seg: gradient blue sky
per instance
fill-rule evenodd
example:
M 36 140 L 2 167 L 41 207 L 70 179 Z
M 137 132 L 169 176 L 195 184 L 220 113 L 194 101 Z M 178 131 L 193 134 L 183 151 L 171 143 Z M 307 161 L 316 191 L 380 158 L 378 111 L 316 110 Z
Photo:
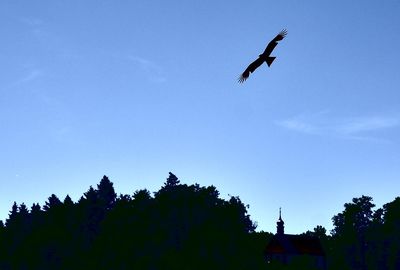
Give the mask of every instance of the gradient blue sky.
M 186 184 L 215 185 L 224 198 L 235 194 L 250 206 L 249 212 L 260 230 L 275 232 L 278 209 L 282 207 L 287 233 L 300 233 L 319 225 L 332 229 L 331 217 L 343 210 L 343 204 L 358 196 L 369 195 L 379 207 L 400 195 L 400 52 L 400 2 L 396 0 L 369 1 L 296 1 L 220 1 L 216 0 L 178 1 L 153 0 L 133 1 L 112 0 L 26 1 L 5 0 L 0 2 L 0 219 L 5 219 L 14 201 L 43 204 L 53 192 L 62 199 L 68 194 L 76 201 L 91 185 L 96 185 L 104 174 L 110 177 L 118 193 L 131 194 L 138 189 L 159 190 L 171 170 Z M 237 84 L 237 77 L 265 48 L 266 44 L 283 28 L 288 28 L 288 36 L 275 48 L 273 55 L 278 57 L 270 69 L 262 65 L 243 85 Z

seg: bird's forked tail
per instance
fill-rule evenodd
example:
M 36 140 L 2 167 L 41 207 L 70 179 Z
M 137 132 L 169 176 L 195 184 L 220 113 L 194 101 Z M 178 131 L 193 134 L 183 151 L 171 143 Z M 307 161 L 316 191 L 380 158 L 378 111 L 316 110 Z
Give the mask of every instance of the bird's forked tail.
M 268 66 L 269 68 L 273 62 L 274 61 L 276 57 L 267 57 L 266 62 Z

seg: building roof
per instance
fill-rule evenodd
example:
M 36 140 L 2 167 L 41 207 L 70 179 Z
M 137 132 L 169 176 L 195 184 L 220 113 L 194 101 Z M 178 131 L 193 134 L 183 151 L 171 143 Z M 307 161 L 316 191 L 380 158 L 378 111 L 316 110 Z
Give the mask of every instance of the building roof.
M 286 234 L 278 235 L 278 234 L 273 236 L 273 237 L 266 247 L 265 252 L 266 255 L 281 254 L 304 255 L 325 256 L 325 253 L 321 245 L 320 241 L 317 237 L 302 235 L 294 235 Z

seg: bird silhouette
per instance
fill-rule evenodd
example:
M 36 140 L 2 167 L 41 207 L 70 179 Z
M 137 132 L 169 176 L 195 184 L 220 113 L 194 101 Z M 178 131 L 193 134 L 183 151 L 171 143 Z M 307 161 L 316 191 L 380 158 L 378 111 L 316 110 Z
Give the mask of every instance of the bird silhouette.
M 270 55 L 278 43 L 278 41 L 281 41 L 287 34 L 287 30 L 283 29 L 274 39 L 270 41 L 263 53 L 259 55 L 259 57 L 248 66 L 238 79 L 239 82 L 242 83 L 247 80 L 250 74 L 251 73 L 252 73 L 260 66 L 261 66 L 265 61 L 270 68 L 271 65 L 276 57 L 274 57 L 270 56 Z

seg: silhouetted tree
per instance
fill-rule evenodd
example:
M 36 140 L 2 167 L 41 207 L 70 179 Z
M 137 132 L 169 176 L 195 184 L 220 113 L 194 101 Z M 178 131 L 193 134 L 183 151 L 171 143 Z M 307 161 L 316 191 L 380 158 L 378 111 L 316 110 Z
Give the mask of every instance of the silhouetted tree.
M 359 198 L 353 198 L 352 203 L 348 203 L 344 204 L 345 210 L 332 218 L 334 226 L 332 233 L 334 241 L 334 247 L 333 254 L 336 267 L 347 267 L 353 269 L 367 269 L 367 256 L 369 245 L 367 241 L 367 233 L 373 220 L 373 207 L 375 206 L 372 202 L 372 198 L 368 196 L 363 196 Z
M 110 210 L 113 206 L 115 202 L 117 196 L 113 187 L 113 183 L 111 182 L 107 176 L 103 176 L 103 177 L 100 182 L 97 186 L 97 193 L 99 201 L 99 204 L 106 210 Z
M 85 195 L 81 197 L 78 203 L 79 218 L 80 226 L 80 235 L 82 248 L 85 250 L 89 250 L 99 230 L 99 226 L 101 221 L 104 217 L 105 212 L 104 208 L 100 204 L 100 203 L 97 191 L 91 186 L 90 186 L 88 191 L 83 194 Z
M 5 237 L 5 226 L 2 220 L 0 220 L 0 269 L 5 269 L 6 267 L 5 263 L 4 263 L 6 258 L 6 254 Z
M 52 194 L 48 199 L 48 201 L 46 201 L 44 206 L 43 207 L 44 210 L 47 211 L 48 211 L 52 209 L 56 208 L 62 204 L 58 197 L 54 194 Z
M 27 218 L 29 214 L 29 210 L 28 209 L 24 203 L 21 203 L 20 207 L 19 205 L 19 214 L 21 217 L 22 218 Z
M 33 203 L 31 207 L 31 208 L 30 212 L 32 216 L 39 216 L 42 212 L 40 205 L 37 203 Z
M 17 220 L 18 212 L 18 206 L 16 202 L 14 200 L 14 203 L 13 203 L 11 211 L 9 212 L 9 216 L 6 220 L 6 226 L 8 227 L 12 227 L 12 224 Z
M 387 264 L 388 269 L 400 269 L 400 206 L 400 197 L 396 197 L 392 202 L 384 204 L 382 211 L 383 226 L 382 227 L 382 250 L 384 250 L 383 259 Z
M 165 183 L 164 184 L 164 188 L 170 188 L 175 187 L 180 184 L 180 182 L 178 178 L 179 177 L 175 177 L 177 176 L 170 172 L 169 171 L 169 175 Z
M 133 195 L 133 199 L 139 202 L 140 201 L 147 201 L 151 199 L 151 193 L 146 189 L 142 189 L 144 190 L 139 190 L 135 191 Z
M 74 203 L 68 194 L 67 196 L 66 194 L 65 200 L 64 198 L 63 204 L 68 207 L 72 207 L 74 204 Z
M 0 220 L 0 238 L 3 240 L 2 236 L 3 238 L 4 236 L 5 226 L 2 220 Z M 1 240 L 0 242 L 2 242 Z

